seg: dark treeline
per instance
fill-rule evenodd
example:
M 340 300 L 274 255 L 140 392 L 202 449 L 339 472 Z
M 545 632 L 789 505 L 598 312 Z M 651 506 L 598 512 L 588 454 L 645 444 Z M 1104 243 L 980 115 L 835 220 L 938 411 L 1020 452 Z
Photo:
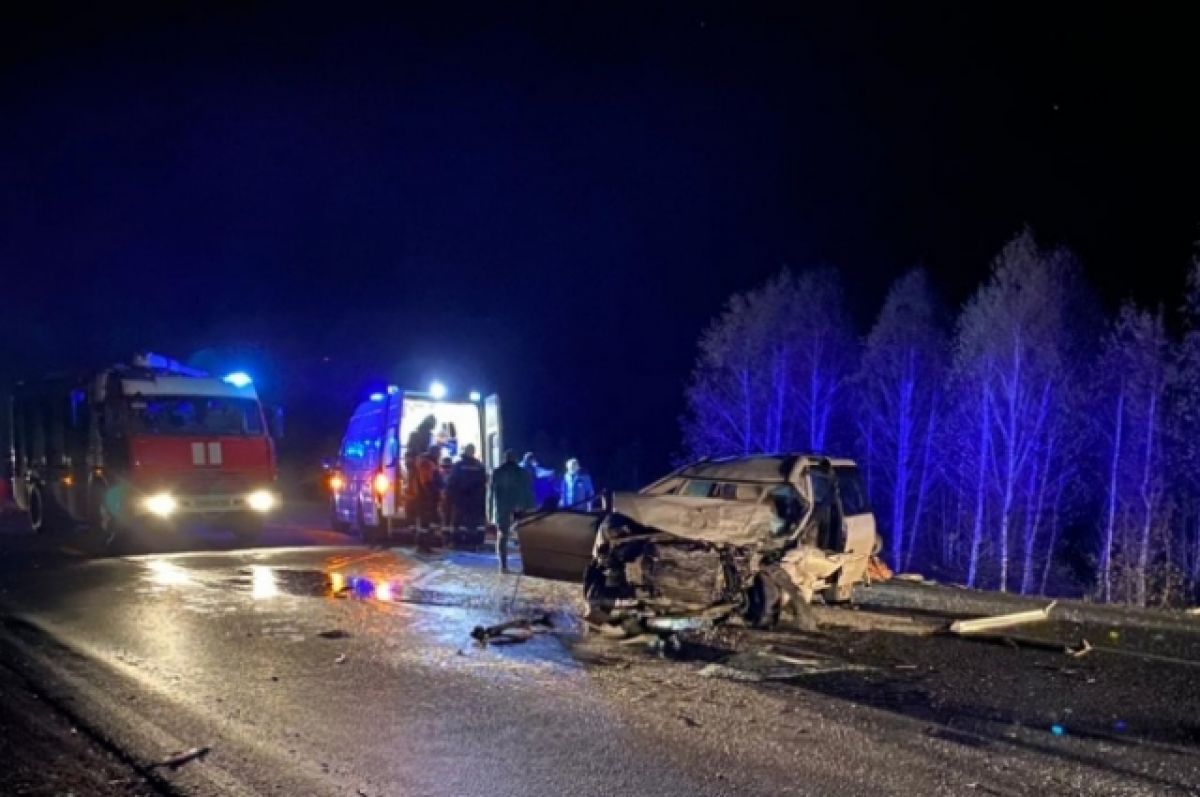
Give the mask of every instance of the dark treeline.
M 735 295 L 703 334 L 683 421 L 685 449 L 693 456 L 796 450 L 852 455 L 863 468 L 890 564 L 899 570 L 919 569 L 976 586 L 1027 593 L 1082 592 L 1104 601 L 1149 605 L 1194 603 L 1200 581 L 1200 261 L 1193 263 L 1182 305 L 1182 335 L 1170 334 L 1163 311 L 1126 304 L 1106 320 L 1070 250 L 1041 247 L 1028 230 L 1011 240 L 995 259 L 989 277 L 956 314 L 941 305 L 923 270 L 912 271 L 893 284 L 872 328 L 862 337 L 852 328 L 837 270 L 783 271 L 763 286 Z

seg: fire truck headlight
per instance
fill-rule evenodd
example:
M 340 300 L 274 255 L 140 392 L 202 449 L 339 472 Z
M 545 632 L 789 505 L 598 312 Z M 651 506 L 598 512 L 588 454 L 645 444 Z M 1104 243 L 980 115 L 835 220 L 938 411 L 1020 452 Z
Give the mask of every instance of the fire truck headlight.
M 143 501 L 143 507 L 149 512 L 160 517 L 167 517 L 173 514 L 177 508 L 177 502 L 175 498 L 169 494 L 165 493 L 161 493 L 147 497 Z
M 337 492 L 341 491 L 345 484 L 344 478 L 341 475 L 335 474 L 329 478 L 329 485 L 332 491 Z
M 277 500 L 274 494 L 264 488 L 253 492 L 248 495 L 246 500 L 249 507 L 253 510 L 260 512 L 266 512 L 272 510 L 277 505 Z
M 381 496 L 387 493 L 387 492 L 390 487 L 390 480 L 387 474 L 381 472 L 376 474 L 373 480 L 373 487 L 376 493 Z

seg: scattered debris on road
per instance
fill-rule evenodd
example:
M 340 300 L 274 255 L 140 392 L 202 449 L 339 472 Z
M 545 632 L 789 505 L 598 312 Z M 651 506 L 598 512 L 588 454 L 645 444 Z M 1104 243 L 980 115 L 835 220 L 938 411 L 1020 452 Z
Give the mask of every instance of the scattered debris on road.
M 326 631 L 318 632 L 317 636 L 326 639 L 343 639 L 348 638 L 352 635 L 345 630 L 339 629 L 332 629 Z
M 890 567 L 877 555 L 873 555 L 868 559 L 867 574 L 868 583 L 879 582 L 884 582 L 892 579 L 894 574 Z
M 149 769 L 153 769 L 163 767 L 174 771 L 193 761 L 202 760 L 208 755 L 211 750 L 210 746 L 202 746 L 200 747 L 194 747 L 187 750 L 173 753 L 162 761 L 152 764 Z
M 1068 655 L 1074 658 L 1081 658 L 1091 652 L 1094 649 L 1087 639 L 1082 639 L 1081 645 L 1077 648 L 1068 647 L 1064 650 Z
M 479 645 L 484 646 L 490 643 L 510 644 L 528 641 L 536 633 L 542 633 L 553 630 L 554 625 L 548 613 L 534 619 L 520 618 L 491 626 L 475 626 L 470 635 Z
M 1049 620 L 1050 612 L 1058 602 L 1053 601 L 1045 607 L 1040 609 L 968 620 L 956 620 L 948 627 L 951 633 L 965 635 L 988 632 L 1020 625 Z
M 346 661 L 347 657 L 345 653 L 341 653 L 335 658 L 334 663 L 337 664 L 341 664 Z
M 706 665 L 699 670 L 699 676 L 707 678 L 720 678 L 737 681 L 787 680 L 809 675 L 818 675 L 833 672 L 870 669 L 861 665 L 856 665 L 822 656 L 797 657 L 778 653 L 769 647 L 737 653 L 720 661 Z

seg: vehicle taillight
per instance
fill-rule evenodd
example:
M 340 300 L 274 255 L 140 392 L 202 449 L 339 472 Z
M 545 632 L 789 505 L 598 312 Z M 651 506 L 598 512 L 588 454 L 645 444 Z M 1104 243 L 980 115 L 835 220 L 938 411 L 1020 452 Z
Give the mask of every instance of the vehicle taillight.
M 375 475 L 373 482 L 374 491 L 380 495 L 386 494 L 390 486 L 390 480 L 385 473 L 380 472 Z
M 329 479 L 329 486 L 332 491 L 338 492 L 343 488 L 345 483 L 343 477 L 339 474 L 332 474 Z

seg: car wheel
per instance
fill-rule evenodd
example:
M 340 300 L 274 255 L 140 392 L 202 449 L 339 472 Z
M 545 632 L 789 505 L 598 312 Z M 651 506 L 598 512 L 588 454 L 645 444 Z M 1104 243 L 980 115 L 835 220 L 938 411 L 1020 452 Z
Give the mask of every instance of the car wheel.
M 745 614 L 747 622 L 754 628 L 770 628 L 777 624 L 781 608 L 781 602 L 779 589 L 771 579 L 763 574 L 758 574 L 747 593 L 747 600 Z

